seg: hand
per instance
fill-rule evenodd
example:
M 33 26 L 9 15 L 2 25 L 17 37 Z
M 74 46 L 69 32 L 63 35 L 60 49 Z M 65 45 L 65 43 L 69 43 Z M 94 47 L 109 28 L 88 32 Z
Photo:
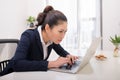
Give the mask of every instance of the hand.
M 65 57 L 59 57 L 57 60 L 53 61 L 49 61 L 48 66 L 48 68 L 57 68 L 65 64 L 69 63 L 69 58 Z
M 68 64 L 72 65 L 72 64 L 80 57 L 76 56 L 70 54 L 66 56 L 69 60 Z

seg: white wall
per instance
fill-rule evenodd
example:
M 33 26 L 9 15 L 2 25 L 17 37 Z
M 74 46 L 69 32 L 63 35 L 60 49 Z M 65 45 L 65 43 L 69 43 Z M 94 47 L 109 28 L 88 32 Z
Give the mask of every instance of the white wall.
M 46 0 L 27 0 L 27 5 L 28 3 L 27 8 L 27 16 L 31 16 L 38 17 L 36 16 L 40 13 L 38 12 L 42 12 L 46 5 Z
M 25 25 L 26 14 L 27 16 L 26 12 L 27 8 L 26 6 L 27 2 L 26 0 L 22 1 L 24 0 L 0 0 L 0 19 L 1 17 L 0 22 L 0 38 L 19 38 L 22 31 L 23 31 L 27 28 L 25 26 L 26 24 Z
M 110 41 L 109 42 L 110 36 L 114 36 L 116 34 L 120 35 L 120 0 L 102 0 L 103 2 L 103 49 L 106 50 L 113 50 L 113 46 L 114 47 Z
M 45 6 L 46 2 L 45 4 L 45 0 L 0 0 L 0 19 L 1 17 L 0 22 L 0 39 L 5 38 L 17 38 L 19 39 L 22 32 L 28 28 L 27 25 L 26 18 L 27 20 L 28 16 L 33 16 L 37 17 L 38 13 L 42 11 L 44 6 Z

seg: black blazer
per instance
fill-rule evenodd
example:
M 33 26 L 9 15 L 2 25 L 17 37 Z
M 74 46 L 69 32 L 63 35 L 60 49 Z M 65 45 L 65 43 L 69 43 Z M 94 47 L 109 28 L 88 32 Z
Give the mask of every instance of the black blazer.
M 54 49 L 58 55 L 65 57 L 68 53 L 68 52 L 63 49 L 60 45 L 61 44 L 54 44 L 54 43 L 49 46 L 48 47 L 48 55 L 46 59 L 44 59 L 43 49 L 42 44 L 40 38 L 39 32 L 38 32 L 37 28 L 35 29 L 29 29 L 22 33 L 24 34 L 21 35 L 21 39 L 20 40 L 14 56 L 11 60 L 7 67 L 8 68 L 7 71 L 8 71 L 7 73 L 14 71 L 46 71 L 48 70 L 47 66 L 48 68 L 48 62 L 47 60 L 49 56 L 52 49 Z

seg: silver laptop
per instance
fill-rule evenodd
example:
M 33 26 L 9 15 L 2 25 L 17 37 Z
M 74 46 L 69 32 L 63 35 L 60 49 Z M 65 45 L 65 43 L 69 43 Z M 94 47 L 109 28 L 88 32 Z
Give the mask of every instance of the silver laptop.
M 62 72 L 71 73 L 76 73 L 86 65 L 90 60 L 95 53 L 98 46 L 101 41 L 101 37 L 98 38 L 95 38 L 92 42 L 90 46 L 86 52 L 85 56 L 84 57 L 79 59 L 80 60 L 75 61 L 75 62 L 72 66 L 71 68 L 67 68 L 68 65 L 66 64 L 62 66 L 59 68 L 53 68 L 49 70 Z

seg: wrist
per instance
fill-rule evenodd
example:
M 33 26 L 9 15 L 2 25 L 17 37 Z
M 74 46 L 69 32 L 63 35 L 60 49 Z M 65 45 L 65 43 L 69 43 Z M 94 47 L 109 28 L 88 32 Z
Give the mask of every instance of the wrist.
M 65 56 L 68 57 L 71 55 L 69 54 L 67 55 Z
M 55 68 L 56 67 L 55 62 L 56 61 L 49 61 L 48 64 L 48 68 Z

